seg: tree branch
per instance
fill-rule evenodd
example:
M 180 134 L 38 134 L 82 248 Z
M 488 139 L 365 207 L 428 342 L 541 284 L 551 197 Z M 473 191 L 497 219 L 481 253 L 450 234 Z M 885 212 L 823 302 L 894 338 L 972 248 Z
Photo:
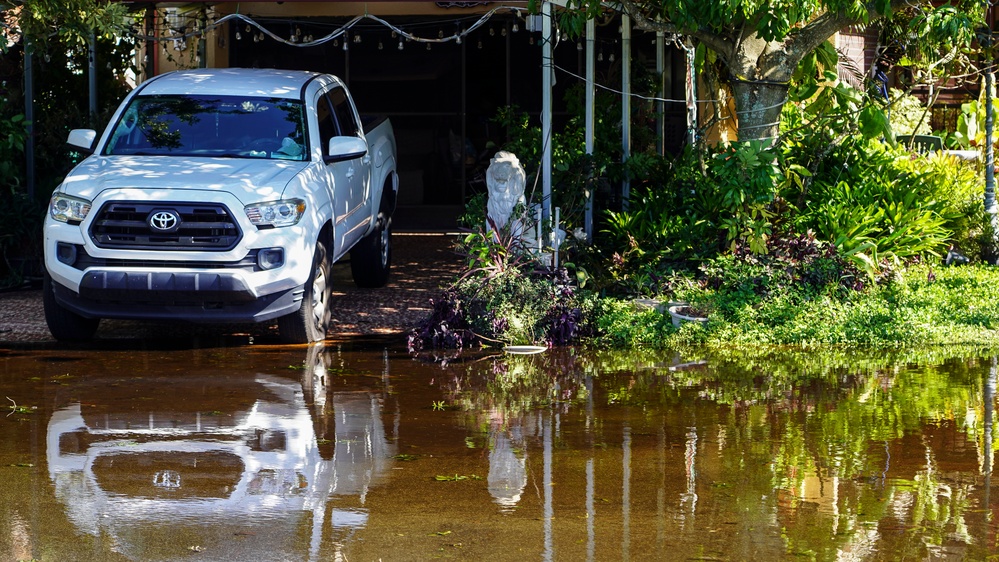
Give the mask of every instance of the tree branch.
M 645 31 L 660 32 L 674 34 L 683 33 L 698 40 L 713 50 L 724 58 L 728 57 L 734 48 L 732 42 L 726 40 L 720 35 L 699 29 L 691 32 L 683 32 L 673 23 L 651 19 L 643 13 L 640 6 L 633 0 L 621 0 L 622 6 L 637 28 Z
M 861 22 L 841 13 L 827 12 L 788 36 L 784 42 L 785 46 L 783 50 L 774 52 L 773 56 L 788 61 L 798 61 L 834 35 L 849 26 Z M 885 16 L 877 12 L 872 3 L 868 4 L 869 22 L 873 22 Z M 907 5 L 909 0 L 892 0 L 891 5 L 892 12 Z

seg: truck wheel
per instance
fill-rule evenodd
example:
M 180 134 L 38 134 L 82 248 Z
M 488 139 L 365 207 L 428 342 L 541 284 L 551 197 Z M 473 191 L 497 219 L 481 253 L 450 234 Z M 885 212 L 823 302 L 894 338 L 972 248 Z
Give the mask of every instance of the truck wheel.
M 279 335 L 283 342 L 296 344 L 322 341 L 326 336 L 331 317 L 330 304 L 332 293 L 332 285 L 330 275 L 330 267 L 325 246 L 322 241 L 317 241 L 313 264 L 313 271 L 306 283 L 301 307 L 297 312 L 278 318 Z
M 50 277 L 46 271 L 43 277 L 43 300 L 44 316 L 50 332 L 55 339 L 59 341 L 75 342 L 88 341 L 92 339 L 98 328 L 100 322 L 100 318 L 87 318 L 77 314 L 61 306 L 56 300 Z
M 391 218 L 381 211 L 378 216 L 374 230 L 356 244 L 351 250 L 350 262 L 353 280 L 358 287 L 365 288 L 377 288 L 382 287 L 387 283 L 391 265 Z

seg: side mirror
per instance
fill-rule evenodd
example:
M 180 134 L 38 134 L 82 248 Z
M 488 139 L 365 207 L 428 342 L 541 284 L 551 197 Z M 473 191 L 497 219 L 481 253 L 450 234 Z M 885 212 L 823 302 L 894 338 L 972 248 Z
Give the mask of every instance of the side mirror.
M 92 154 L 94 150 L 94 145 L 96 138 L 96 131 L 91 129 L 74 129 L 69 132 L 67 144 L 85 153 Z
M 343 161 L 350 160 L 362 157 L 367 153 L 367 143 L 362 139 L 357 137 L 347 136 L 334 137 L 329 141 L 328 152 L 328 156 L 324 156 L 324 162 L 328 164 Z

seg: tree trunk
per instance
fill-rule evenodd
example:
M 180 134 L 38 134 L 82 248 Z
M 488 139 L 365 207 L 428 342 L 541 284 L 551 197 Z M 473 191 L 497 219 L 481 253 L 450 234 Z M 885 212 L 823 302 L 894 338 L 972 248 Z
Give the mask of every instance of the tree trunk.
M 787 99 L 788 85 L 779 82 L 734 80 L 731 82 L 736 108 L 738 137 L 739 141 L 773 139 L 778 135 L 781 112 L 783 106 Z

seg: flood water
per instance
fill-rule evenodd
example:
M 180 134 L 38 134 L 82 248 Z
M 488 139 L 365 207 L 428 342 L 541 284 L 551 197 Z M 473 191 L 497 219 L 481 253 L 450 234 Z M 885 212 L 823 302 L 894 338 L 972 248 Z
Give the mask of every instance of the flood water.
M 804 353 L 788 356 L 681 356 L 671 353 L 549 351 L 537 355 L 467 354 L 440 361 L 408 355 L 402 342 L 388 340 L 295 347 L 192 343 L 156 348 L 143 341 L 105 343 L 102 349 L 10 349 L 0 354 L 0 560 L 727 560 L 985 560 L 999 552 L 999 489 L 991 490 L 996 368 L 991 356 L 860 357 L 852 353 Z

